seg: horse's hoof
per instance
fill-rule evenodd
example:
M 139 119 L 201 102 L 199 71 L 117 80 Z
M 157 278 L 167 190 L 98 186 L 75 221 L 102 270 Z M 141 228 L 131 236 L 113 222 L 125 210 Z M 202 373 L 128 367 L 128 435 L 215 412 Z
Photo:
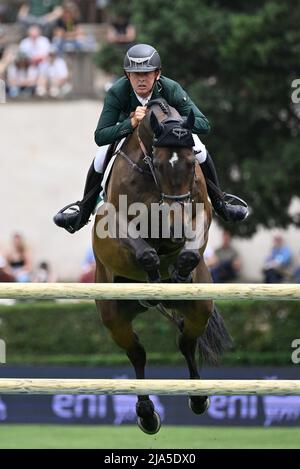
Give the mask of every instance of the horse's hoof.
M 161 426 L 161 420 L 159 415 L 155 410 L 152 418 L 147 418 L 147 419 L 139 417 L 138 416 L 137 423 L 138 425 L 141 430 L 145 433 L 151 435 L 155 434 L 160 430 Z
M 195 414 L 200 415 L 206 412 L 209 407 L 210 403 L 210 398 L 208 397 L 205 398 L 205 400 L 199 397 L 194 398 L 194 399 L 190 397 L 188 403 L 189 401 L 189 406 L 190 408 Z

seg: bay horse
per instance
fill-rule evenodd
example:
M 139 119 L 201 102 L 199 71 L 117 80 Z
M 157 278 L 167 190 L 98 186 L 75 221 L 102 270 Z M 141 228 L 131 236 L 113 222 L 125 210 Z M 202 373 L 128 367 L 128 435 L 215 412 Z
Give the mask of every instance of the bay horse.
M 93 232 L 93 247 L 96 260 L 96 282 L 193 282 L 206 283 L 211 282 L 211 277 L 203 259 L 212 214 L 204 177 L 194 155 L 192 132 L 195 117 L 193 111 L 184 119 L 162 99 L 149 101 L 146 115 L 139 125 L 123 144 L 117 154 L 106 189 L 105 204 L 115 209 L 118 230 L 110 230 L 107 236 L 99 236 L 99 226 L 103 228 L 108 219 L 105 211 L 97 212 Z M 190 379 L 200 379 L 196 357 L 197 346 L 202 354 L 202 362 L 216 362 L 218 357 L 229 345 L 229 337 L 222 319 L 216 310 L 211 300 L 168 301 L 157 302 L 164 312 L 171 310 L 179 331 L 178 346 L 187 363 Z M 97 300 L 96 304 L 104 325 L 117 345 L 125 351 L 134 368 L 137 379 L 145 379 L 146 352 L 132 326 L 133 319 L 154 303 L 128 300 Z M 138 233 L 134 236 L 128 227 L 134 214 L 122 213 L 120 195 L 126 195 L 128 207 L 140 202 L 146 210 L 144 220 L 140 218 L 134 228 L 140 228 L 145 219 L 153 229 L 152 206 L 170 206 L 175 203 L 181 213 L 183 226 L 188 218 L 182 212 L 188 203 L 191 207 L 190 223 L 197 234 L 189 238 L 183 233 L 175 233 L 174 212 L 168 215 L 169 237 L 162 236 L 162 222 L 160 218 L 158 234 L 143 236 Z M 148 395 L 138 396 L 136 408 L 138 426 L 147 434 L 156 434 L 161 427 L 160 418 Z M 189 406 L 195 414 L 203 414 L 209 406 L 209 398 L 205 396 L 189 396 Z M 202 204 L 202 217 L 196 217 L 196 204 Z

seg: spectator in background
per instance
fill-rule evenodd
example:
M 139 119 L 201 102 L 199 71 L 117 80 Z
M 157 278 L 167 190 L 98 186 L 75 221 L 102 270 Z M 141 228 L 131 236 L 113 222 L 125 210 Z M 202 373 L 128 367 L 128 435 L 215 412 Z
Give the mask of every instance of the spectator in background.
M 209 270 L 210 270 L 217 264 L 218 260 L 216 256 L 215 252 L 208 244 L 204 252 L 204 259 L 205 263 Z
M 12 274 L 16 279 L 17 282 L 29 282 L 31 274 L 32 266 L 31 255 L 29 250 L 22 235 L 18 233 L 13 235 L 11 247 L 7 255 L 7 262 L 12 272 Z
M 94 39 L 86 35 L 83 29 L 80 25 L 80 12 L 78 7 L 73 1 L 66 1 L 63 5 L 63 13 L 61 17 L 58 21 L 53 34 L 52 44 L 58 49 L 60 53 L 67 52 L 95 50 L 96 45 Z
M 296 283 L 300 283 L 300 254 L 299 254 L 297 263 L 293 276 L 293 281 Z
M 94 254 L 91 246 L 87 251 L 85 259 L 82 267 L 82 271 L 80 277 L 79 282 L 84 283 L 95 283 L 96 265 Z
M 0 251 L 0 282 L 15 282 L 16 280 L 14 276 L 12 275 L 8 266 L 5 258 Z
M 1 56 L 0 65 L 0 79 L 5 80 L 7 72 L 9 65 L 13 63 L 16 58 L 17 54 L 17 47 L 13 46 L 7 46 L 9 47 L 5 48 Z
M 26 54 L 29 58 L 32 65 L 38 65 L 47 59 L 49 54 L 51 45 L 49 39 L 43 36 L 42 37 L 40 26 L 31 26 L 28 30 L 26 38 L 21 41 L 19 48 L 20 52 Z
M 56 282 L 57 279 L 53 273 L 49 263 L 44 261 L 39 264 L 37 269 L 34 273 L 32 277 L 32 282 L 43 283 L 49 283 Z
M 8 5 L 2 4 L 0 4 L 0 30 L 1 28 L 1 22 L 5 22 L 6 17 L 6 13 L 8 9 Z
M 113 47 L 113 55 L 115 55 L 115 61 L 119 62 L 124 55 L 125 51 L 133 45 L 135 41 L 136 37 L 136 31 L 135 26 L 131 24 L 128 17 L 124 15 L 119 14 L 111 18 L 108 27 L 107 34 L 107 38 L 108 46 Z M 116 81 L 118 79 L 118 75 L 114 73 L 110 73 L 109 81 L 104 86 L 106 93 Z
M 281 283 L 284 279 L 291 264 L 292 260 L 292 254 L 290 248 L 286 245 L 285 245 L 283 237 L 280 235 L 275 235 L 273 238 L 273 246 L 270 254 L 266 259 L 263 267 L 264 281 L 266 283 Z
M 5 48 L 6 42 L 6 36 L 5 31 L 1 24 L 1 20 L 0 23 L 0 58 L 1 58 Z M 1 4 L 0 6 L 1 8 Z
M 132 46 L 136 38 L 136 30 L 134 26 L 130 22 L 128 17 L 120 15 L 118 15 L 112 18 L 108 28 L 107 35 L 107 39 L 109 43 L 114 44 L 118 47 L 125 51 Z
M 100 20 L 99 22 L 103 23 L 107 23 L 108 19 L 108 14 L 107 7 L 109 6 L 110 0 L 96 0 L 96 6 L 99 14 L 98 17 L 100 14 Z
M 63 11 L 61 6 L 62 0 L 29 0 L 22 5 L 19 11 L 18 16 L 18 20 L 22 25 L 26 27 L 34 25 L 38 25 L 46 36 L 50 36 L 53 28 L 56 24 L 59 19 L 62 15 Z
M 62 97 L 66 95 L 70 90 L 69 77 L 69 73 L 67 65 L 64 59 L 58 56 L 56 48 L 52 46 L 50 50 L 48 58 L 40 65 L 39 70 L 39 77 L 37 85 L 37 95 L 41 97 L 48 96 L 53 98 Z
M 13 44 L 7 45 L 9 44 L 9 40 L 7 36 L 7 29 L 1 26 L 1 22 L 0 24 L 0 79 L 5 80 L 6 78 L 6 74 L 8 66 L 14 61 L 17 55 L 18 50 L 18 46 Z
M 9 96 L 13 98 L 17 97 L 21 94 L 33 95 L 37 84 L 38 74 L 38 67 L 34 65 L 31 65 L 29 57 L 25 53 L 20 52 L 14 62 L 8 66 L 7 71 L 7 82 L 8 92 Z
M 232 281 L 236 279 L 240 271 L 241 267 L 241 261 L 237 252 L 231 245 L 232 240 L 231 235 L 228 231 L 224 231 L 222 237 L 222 244 L 220 248 L 216 249 L 215 256 L 211 258 L 211 262 L 210 269 L 213 281 L 216 283 L 223 283 Z

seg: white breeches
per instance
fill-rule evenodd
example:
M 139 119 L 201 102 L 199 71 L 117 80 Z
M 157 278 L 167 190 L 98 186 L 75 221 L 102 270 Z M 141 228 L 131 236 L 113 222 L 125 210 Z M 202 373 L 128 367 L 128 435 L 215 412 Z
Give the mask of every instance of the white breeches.
M 97 151 L 94 161 L 94 167 L 95 171 L 99 173 L 103 173 L 103 168 L 106 155 L 109 145 L 105 145 L 100 147 Z M 193 134 L 194 142 L 195 142 L 194 149 L 197 161 L 201 164 L 206 160 L 207 155 L 207 151 L 205 146 L 196 134 Z M 125 140 L 124 137 L 117 145 L 116 151 L 121 147 Z

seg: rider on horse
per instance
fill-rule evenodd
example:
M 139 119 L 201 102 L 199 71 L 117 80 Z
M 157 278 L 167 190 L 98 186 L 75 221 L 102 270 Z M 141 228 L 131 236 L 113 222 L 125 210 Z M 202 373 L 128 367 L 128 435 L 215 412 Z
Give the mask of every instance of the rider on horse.
M 72 234 L 87 224 L 96 204 L 101 187 L 106 153 L 110 145 L 121 140 L 119 147 L 126 137 L 131 134 L 145 115 L 147 109 L 146 105 L 149 100 L 163 98 L 183 116 L 187 116 L 192 109 L 196 117 L 193 132 L 195 156 L 199 163 L 205 178 L 210 199 L 215 211 L 223 220 L 233 222 L 243 221 L 249 215 L 247 204 L 237 197 L 225 193 L 221 191 L 215 167 L 211 157 L 197 135 L 209 133 L 210 127 L 209 122 L 178 83 L 166 77 L 161 75 L 161 62 L 159 54 L 151 45 L 139 44 L 129 48 L 124 60 L 124 68 L 125 76 L 121 78 L 111 87 L 106 96 L 103 109 L 95 133 L 95 141 L 100 148 L 88 172 L 83 200 L 62 209 L 54 218 L 56 225 L 65 229 Z M 234 200 L 241 203 L 230 204 Z M 71 207 L 72 212 L 65 212 Z

